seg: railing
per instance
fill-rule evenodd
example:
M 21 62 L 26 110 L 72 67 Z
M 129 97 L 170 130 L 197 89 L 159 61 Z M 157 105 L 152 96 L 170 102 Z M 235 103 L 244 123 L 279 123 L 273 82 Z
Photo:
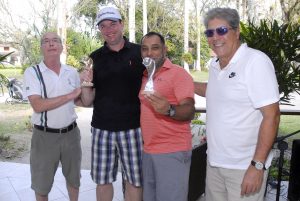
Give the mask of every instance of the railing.
M 277 144 L 277 148 L 280 152 L 280 155 L 278 159 L 278 174 L 276 188 L 276 201 L 279 201 L 280 194 L 281 188 L 281 182 L 283 167 L 284 157 L 284 153 L 288 148 L 288 143 L 284 141 L 287 138 L 297 134 L 300 134 L 300 130 L 293 132 L 284 136 L 278 136 L 274 144 Z M 280 111 L 281 115 L 300 115 L 300 108 L 295 108 L 283 106 L 280 106 Z M 196 107 L 196 112 L 205 113 L 206 113 L 206 108 L 204 107 Z
M 280 111 L 281 115 L 300 115 L 300 108 L 298 109 L 282 108 L 281 106 Z M 204 107 L 196 107 L 196 112 L 205 113 L 206 113 L 206 108 Z

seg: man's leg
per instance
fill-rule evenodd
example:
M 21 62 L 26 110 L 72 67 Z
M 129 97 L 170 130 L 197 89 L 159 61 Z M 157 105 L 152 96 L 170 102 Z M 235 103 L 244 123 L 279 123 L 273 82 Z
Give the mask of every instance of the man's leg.
M 35 192 L 36 200 L 37 201 L 48 201 L 48 195 L 40 195 L 36 193 Z
M 124 171 L 124 179 L 126 180 L 125 191 L 125 201 L 142 201 L 142 186 L 141 188 L 142 182 L 142 140 L 140 127 L 135 129 L 131 129 L 126 131 L 122 131 L 117 134 L 117 146 L 118 152 L 120 156 L 122 167 L 122 171 Z
M 162 154 L 150 154 L 152 158 L 153 164 L 153 168 L 155 177 L 155 188 L 156 188 L 155 192 L 156 196 L 154 201 L 186 201 L 188 198 L 188 194 L 189 176 L 191 160 L 191 151 L 181 151 L 177 152 Z M 145 201 L 149 201 L 146 198 Z
M 260 190 L 257 192 L 249 195 L 243 196 L 240 195 L 241 190 L 241 186 L 246 170 L 238 170 L 222 169 L 222 173 L 225 175 L 225 179 L 226 187 L 228 191 L 228 200 L 233 201 L 263 201 L 264 199 L 264 194 L 266 185 L 266 181 L 268 173 L 268 171 L 264 171 L 264 176 L 263 183 Z
M 118 156 L 116 150 L 115 143 L 116 133 L 109 131 L 97 129 L 92 127 L 92 154 L 91 175 L 92 179 L 97 185 L 96 189 L 96 193 L 97 201 L 112 201 L 113 197 L 113 193 L 114 193 L 112 184 L 116 179 L 118 167 Z
M 80 131 L 77 126 L 76 128 L 75 128 L 64 135 L 61 136 L 61 138 L 64 143 L 61 147 L 61 158 L 62 170 L 64 177 L 65 175 L 66 182 L 66 186 L 67 188 L 70 201 L 78 201 L 80 181 L 81 175 L 81 159 L 82 155 L 81 146 L 80 139 L 81 141 Z
M 31 188 L 35 191 L 36 201 L 48 201 L 48 195 L 51 190 L 53 183 L 54 177 L 58 166 L 60 153 L 59 150 L 59 146 L 60 146 L 57 142 L 60 135 L 49 134 L 34 128 L 32 137 L 31 141 L 30 160 L 31 182 Z
M 142 199 L 142 188 L 140 187 L 136 187 L 126 181 L 125 194 L 125 201 L 141 201 Z
M 112 201 L 113 197 L 113 194 L 114 192 L 112 184 L 106 184 L 102 185 L 97 185 L 96 189 L 96 193 L 97 201 Z
M 67 184 L 67 188 L 69 196 L 70 201 L 78 201 L 79 189 L 79 188 L 72 187 L 71 185 Z
M 227 195 L 228 193 L 226 189 L 225 183 L 225 179 L 221 173 L 221 168 L 210 166 L 209 161 L 207 161 L 206 178 L 205 194 L 206 200 L 213 201 L 228 201 L 227 199 Z

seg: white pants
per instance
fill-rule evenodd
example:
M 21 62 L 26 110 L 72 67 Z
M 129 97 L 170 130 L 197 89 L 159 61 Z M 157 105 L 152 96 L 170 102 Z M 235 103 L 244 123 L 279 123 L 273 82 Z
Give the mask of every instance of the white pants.
M 205 197 L 207 201 L 264 201 L 264 195 L 266 186 L 266 182 L 268 173 L 268 169 L 264 173 L 264 177 L 262 186 L 259 192 L 252 194 L 248 196 L 241 196 L 241 186 L 246 170 L 242 170 L 228 169 L 210 166 L 208 161 L 207 164 L 207 171 L 206 182 Z

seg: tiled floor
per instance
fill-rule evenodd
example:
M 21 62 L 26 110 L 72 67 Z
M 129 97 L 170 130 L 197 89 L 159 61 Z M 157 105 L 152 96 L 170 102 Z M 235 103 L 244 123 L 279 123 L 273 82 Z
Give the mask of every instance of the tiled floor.
M 7 162 L 0 162 L 0 201 L 35 201 L 35 196 L 33 191 L 30 187 L 30 170 L 28 164 L 15 163 Z M 91 179 L 90 175 L 89 170 L 82 170 L 82 174 L 80 191 L 79 196 L 79 201 L 96 201 L 95 190 L 95 185 Z M 49 195 L 49 201 L 68 201 L 68 194 L 65 185 L 65 181 L 63 176 L 61 172 L 61 167 L 57 171 L 55 178 L 54 185 Z M 118 174 L 117 182 L 114 183 L 115 193 L 113 201 L 123 201 L 122 185 L 121 180 L 121 173 Z M 265 201 L 276 201 L 276 189 L 271 189 L 269 188 L 266 196 Z M 287 182 L 282 182 L 280 201 L 286 201 L 287 191 Z M 205 201 L 204 196 L 197 201 Z
M 30 170 L 28 164 L 15 163 L 5 162 L 0 162 L 0 201 L 35 201 L 35 197 L 34 192 L 31 188 L 30 175 Z M 96 201 L 95 185 L 91 179 L 90 175 L 89 170 L 82 170 L 82 174 L 80 191 L 79 196 L 79 201 Z M 49 201 L 68 201 L 68 194 L 65 185 L 65 181 L 63 176 L 61 172 L 61 167 L 56 172 L 54 184 L 51 191 L 49 195 Z M 121 174 L 118 174 L 117 182 L 114 183 L 115 193 L 113 201 L 122 201 L 123 199 L 122 187 L 121 178 Z

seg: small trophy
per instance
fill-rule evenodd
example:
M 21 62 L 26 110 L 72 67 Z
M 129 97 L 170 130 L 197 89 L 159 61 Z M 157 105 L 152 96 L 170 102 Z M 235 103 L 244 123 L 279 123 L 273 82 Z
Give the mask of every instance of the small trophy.
M 88 71 L 90 73 L 92 71 L 93 67 L 93 60 L 90 58 L 89 58 L 83 63 L 85 63 L 85 67 L 84 69 Z M 93 83 L 89 81 L 83 81 L 81 86 L 84 87 L 93 87 Z
M 145 86 L 144 92 L 149 93 L 153 93 L 154 91 L 154 87 L 153 78 L 156 68 L 155 61 L 152 59 L 148 57 L 145 57 L 143 60 L 143 64 L 146 68 L 148 73 L 148 80 Z

